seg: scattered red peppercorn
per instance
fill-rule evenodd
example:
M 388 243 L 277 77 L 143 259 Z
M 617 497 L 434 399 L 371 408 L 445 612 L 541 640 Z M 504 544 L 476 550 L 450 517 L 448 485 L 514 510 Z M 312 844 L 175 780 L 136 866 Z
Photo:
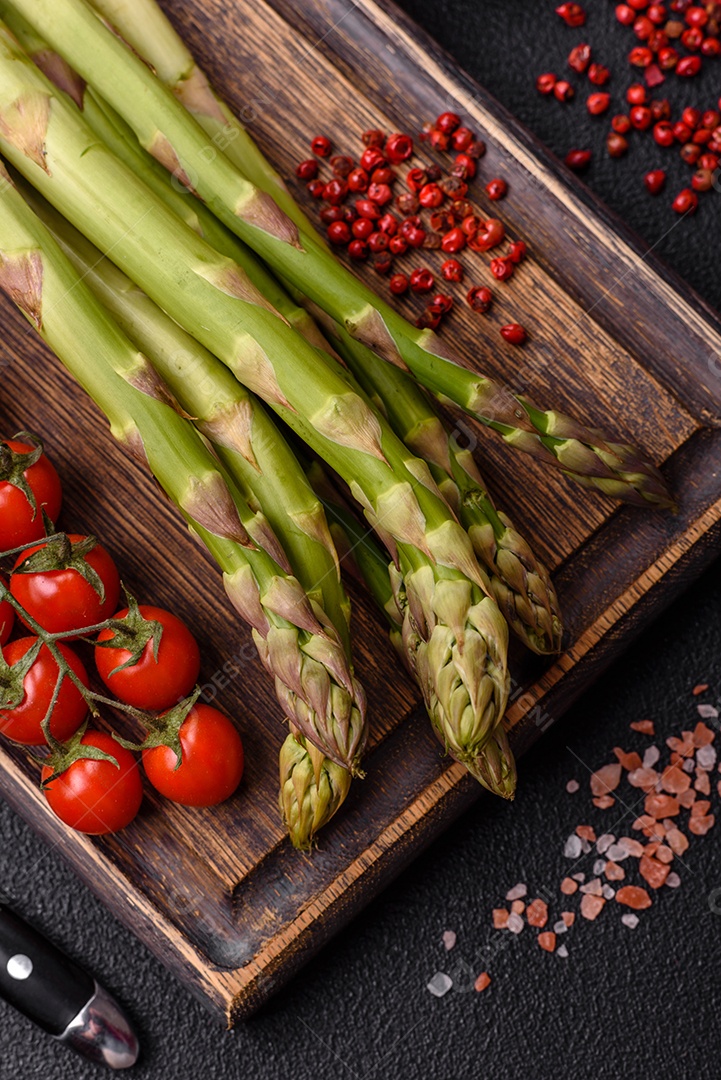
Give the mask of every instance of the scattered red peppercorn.
M 703 56 L 710 57 L 717 57 L 721 52 L 721 42 L 718 38 L 710 37 L 706 37 L 701 46 L 701 52 Z
M 652 88 L 660 85 L 665 82 L 665 77 L 657 64 L 652 64 L 645 69 L 644 76 L 646 84 Z
M 519 263 L 527 256 L 527 246 L 524 241 L 519 240 L 511 242 L 509 249 L 508 258 L 515 264 Z
M 461 228 L 457 227 L 448 232 L 443 238 L 441 246 L 443 251 L 447 254 L 457 254 L 465 248 L 467 240 L 466 235 Z
M 680 149 L 680 156 L 685 163 L 689 165 L 695 165 L 698 161 L 701 155 L 702 148 L 699 145 L 688 142 Z
M 329 139 L 325 136 L 320 135 L 313 138 L 310 145 L 313 153 L 317 156 L 325 158 L 331 155 L 332 145 Z
M 506 181 L 500 178 L 494 178 L 485 185 L 485 190 L 489 198 L 494 201 L 500 200 L 502 198 L 506 195 L 508 189 Z
M 662 71 L 669 71 L 674 69 L 678 63 L 679 55 L 676 49 L 670 46 L 659 49 L 657 56 L 657 62 Z
M 564 3 L 555 9 L 557 14 L 562 18 L 567 25 L 574 28 L 584 25 L 586 18 L 586 14 L 583 8 L 578 3 Z
M 713 129 L 717 127 L 721 121 L 721 113 L 716 110 L 705 110 L 701 119 L 701 126 L 706 128 Z
M 396 182 L 397 177 L 393 170 L 387 166 L 382 166 L 373 170 L 370 179 L 372 184 L 378 184 L 391 185 Z
M 615 132 L 611 132 L 607 137 L 606 144 L 609 155 L 613 157 L 621 157 L 628 149 L 628 142 L 625 137 Z
M 404 255 L 408 249 L 408 241 L 402 236 L 396 235 L 391 238 L 389 244 L 389 251 L 395 256 Z
M 361 239 L 353 239 L 348 246 L 348 253 L 351 258 L 358 261 L 363 261 L 368 258 L 369 248 L 367 242 Z
M 707 169 L 713 172 L 718 168 L 720 160 L 719 155 L 715 153 L 705 153 L 699 157 L 698 163 L 699 169 Z
M 678 142 L 685 143 L 690 141 L 692 134 L 692 128 L 682 120 L 674 123 L 672 130 L 675 138 Z
M 608 110 L 610 103 L 610 94 L 605 92 L 594 92 L 587 98 L 586 107 L 590 115 L 600 115 Z
M 584 43 L 576 46 L 572 49 L 568 57 L 568 63 L 571 69 L 582 75 L 587 69 L 589 65 L 591 56 L 591 49 L 588 44 Z
M 477 233 L 482 221 L 476 215 L 472 214 L 462 220 L 461 229 L 466 237 L 472 237 Z
M 360 165 L 366 172 L 370 173 L 375 169 L 385 164 L 385 159 L 381 150 L 376 146 L 369 146 L 364 151 L 360 159 Z
M 638 16 L 633 23 L 633 31 L 637 38 L 642 41 L 647 41 L 654 32 L 654 26 L 650 19 L 646 16 Z
M 317 199 L 322 199 L 325 191 L 325 185 L 323 181 L 319 179 L 314 179 L 307 184 L 307 189 L 312 198 Z
M 576 171 L 579 171 L 587 167 L 590 163 L 592 155 L 590 150 L 571 149 L 565 157 L 565 162 L 568 167 Z
M 491 260 L 490 267 L 491 272 L 496 279 L 500 281 L 507 281 L 512 277 L 514 270 L 514 265 L 509 259 L 503 258 L 496 258 Z
M 451 210 L 435 211 L 430 217 L 431 228 L 436 231 L 443 233 L 447 232 L 454 228 L 455 224 L 455 218 Z
M 626 92 L 626 100 L 631 105 L 642 105 L 646 103 L 647 99 L 647 88 L 642 84 L 637 83 L 630 85 Z
M 389 244 L 389 236 L 383 232 L 377 231 L 372 233 L 368 240 L 368 245 L 371 251 L 375 254 L 377 254 L 388 250 Z
M 685 14 L 685 21 L 689 27 L 704 27 L 709 21 L 709 15 L 705 8 L 701 6 L 695 5 L 688 8 Z
M 666 21 L 667 11 L 663 4 L 651 3 L 647 10 L 647 15 L 654 25 L 661 25 Z
M 385 275 L 389 273 L 391 269 L 393 261 L 392 255 L 388 252 L 384 252 L 374 257 L 373 268 L 376 273 L 380 275 Z
M 395 295 L 402 295 L 407 292 L 409 285 L 409 280 L 406 274 L 400 273 L 396 273 L 390 278 L 389 285 L 390 291 Z
M 436 330 L 440 325 L 442 318 L 441 314 L 434 311 L 428 306 L 423 313 L 417 317 L 415 325 L 420 329 L 427 329 Z
M 464 153 L 459 153 L 456 157 L 453 170 L 453 174 L 464 180 L 474 178 L 477 171 L 477 167 L 476 160 Z
M 714 181 L 712 170 L 700 168 L 694 174 L 691 181 L 691 185 L 694 191 L 699 192 L 707 192 L 713 187 Z
M 418 198 L 421 205 L 427 209 L 432 209 L 440 207 L 445 200 L 445 195 L 437 183 L 430 183 L 423 186 L 418 193 Z
M 637 46 L 631 50 L 628 56 L 628 61 L 634 66 L 643 69 L 647 68 L 654 60 L 654 55 L 650 48 L 643 46 Z
M 561 102 L 568 102 L 574 97 L 575 91 L 572 85 L 566 80 L 558 80 L 553 87 L 553 93 L 557 100 Z
M 450 145 L 450 135 L 447 134 L 438 129 L 432 129 L 428 135 L 428 139 L 433 149 L 440 151 L 447 151 Z
M 544 95 L 548 95 L 553 92 L 557 82 L 557 78 L 555 74 L 551 73 L 543 73 L 536 78 L 536 88 L 538 92 Z
M 435 282 L 433 273 L 428 268 L 417 268 L 411 273 L 410 280 L 410 287 L 414 292 L 423 293 L 430 292 L 434 286 Z
M 367 194 L 368 199 L 379 206 L 384 206 L 392 200 L 393 196 L 391 188 L 387 183 L 370 183 Z
M 357 193 L 365 192 L 369 184 L 369 178 L 368 173 L 363 168 L 357 167 L 348 174 L 346 181 L 350 190 Z
M 343 221 L 338 221 L 331 224 L 328 228 L 327 233 L 330 243 L 339 246 L 346 246 L 351 241 L 351 231 L 347 223 Z
M 366 147 L 381 147 L 385 141 L 385 134 L 382 130 L 375 129 L 364 132 L 360 138 Z
M 442 234 L 437 232 L 429 231 L 426 235 L 423 247 L 429 250 L 440 250 L 443 238 Z
M 453 149 L 458 152 L 466 152 L 475 139 L 472 132 L 469 128 L 461 126 L 451 135 L 451 144 Z
M 514 323 L 503 325 L 500 329 L 501 336 L 509 343 L 519 346 L 524 344 L 527 340 L 527 332 L 520 324 Z
M 638 130 L 646 130 L 650 125 L 652 121 L 652 116 L 651 111 L 647 106 L 637 105 L 631 108 L 629 112 L 629 116 L 632 126 Z
M 336 221 L 345 220 L 344 212 L 344 208 L 337 206 L 329 206 L 323 208 L 320 212 L 320 219 L 326 224 L 330 224 Z
M 687 56 L 680 59 L 676 66 L 676 74 L 681 77 L 691 77 L 696 75 L 701 70 L 702 64 L 702 59 L 698 56 Z
M 452 112 L 443 112 L 437 119 L 435 123 L 435 127 L 446 135 L 452 134 L 461 124 L 461 117 Z
M 435 311 L 445 314 L 449 314 L 454 305 L 454 301 L 453 297 L 445 294 L 437 294 L 432 300 L 429 306 Z
M 355 209 L 360 217 L 368 218 L 373 221 L 378 220 L 382 214 L 377 203 L 369 199 L 358 199 L 355 204 Z
M 323 196 L 327 202 L 334 206 L 340 205 L 344 201 L 348 194 L 348 184 L 343 180 L 335 178 L 325 185 Z
M 693 134 L 692 139 L 692 143 L 704 146 L 710 142 L 712 137 L 712 132 L 708 129 L 700 126 Z
M 670 102 L 666 99 L 654 99 L 650 105 L 652 115 L 654 122 L 665 121 L 670 120 L 671 112 Z
M 353 223 L 351 227 L 353 235 L 356 239 L 367 240 L 375 230 L 375 223 L 368 218 L 364 217 L 359 217 Z
M 352 159 L 345 155 L 336 155 L 330 159 L 330 165 L 335 177 L 345 180 L 354 167 L 354 163 Z
M 426 239 L 426 232 L 422 227 L 414 225 L 405 230 L 401 227 L 402 235 L 410 246 L 416 248 L 422 247 Z
M 619 134 L 624 135 L 630 131 L 631 127 L 631 122 L 629 118 L 626 114 L 618 114 L 612 118 L 611 124 L 613 131 Z
M 671 147 L 675 141 L 671 124 L 667 121 L 660 121 L 654 125 L 653 132 L 653 137 L 657 144 L 664 147 Z
M 415 215 L 420 208 L 420 204 L 416 195 L 411 192 L 407 192 L 398 196 L 396 200 L 396 205 L 398 209 L 404 217 Z
M 610 78 L 610 72 L 609 68 L 601 64 L 596 63 L 592 63 L 588 69 L 588 78 L 591 83 L 595 85 L 602 86 L 606 84 Z
M 493 301 L 493 295 L 490 289 L 484 286 L 474 286 L 468 293 L 466 298 L 469 305 L 476 313 L 484 314 L 489 310 Z
M 399 225 L 397 218 L 391 213 L 387 211 L 376 223 L 377 229 L 391 237 L 397 233 Z
M 693 190 L 686 188 L 681 190 L 672 203 L 672 209 L 679 214 L 687 214 L 695 212 L 698 206 L 698 196 Z
M 662 191 L 666 182 L 666 175 L 665 170 L 657 169 L 647 172 L 644 176 L 644 184 L 649 194 L 656 195 Z
M 413 153 L 413 140 L 409 135 L 397 133 L 389 136 L 385 144 L 384 150 L 387 160 L 393 164 L 399 164 L 409 159 Z
M 413 193 L 417 193 L 427 182 L 427 176 L 426 171 L 420 168 L 413 168 L 406 174 L 406 183 Z
M 455 259 L 448 259 L 443 264 L 441 268 L 441 272 L 444 279 L 450 282 L 462 282 L 464 275 L 464 271 L 461 263 Z
M 308 181 L 314 180 L 318 173 L 318 165 L 317 161 L 313 159 L 309 159 L 299 163 L 296 169 L 296 174 L 301 180 Z
M 484 141 L 480 139 L 474 139 L 468 147 L 466 153 L 475 160 L 478 160 L 484 156 L 486 152 L 486 145 Z
M 628 26 L 632 25 L 636 17 L 636 13 L 633 8 L 626 4 L 618 4 L 615 10 L 615 14 L 618 21 L 623 25 Z
M 483 252 L 490 250 L 500 244 L 505 239 L 505 227 L 499 219 L 489 219 L 481 224 L 478 230 L 469 241 L 469 245 L 474 251 Z

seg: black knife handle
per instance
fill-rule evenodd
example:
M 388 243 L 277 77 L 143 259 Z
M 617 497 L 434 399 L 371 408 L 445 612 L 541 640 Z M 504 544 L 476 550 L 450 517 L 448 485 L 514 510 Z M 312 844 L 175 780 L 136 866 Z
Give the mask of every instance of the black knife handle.
M 60 1036 L 91 999 L 95 991 L 94 979 L 8 908 L 0 904 L 0 995 L 19 1011 L 50 1034 Z

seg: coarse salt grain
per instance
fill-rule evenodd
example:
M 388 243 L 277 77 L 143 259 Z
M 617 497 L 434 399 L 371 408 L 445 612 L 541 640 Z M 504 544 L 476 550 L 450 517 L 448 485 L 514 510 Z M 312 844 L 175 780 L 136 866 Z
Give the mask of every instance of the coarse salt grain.
M 441 972 L 437 972 L 427 985 L 427 990 L 434 996 L 439 998 L 445 995 L 451 989 L 453 984 L 451 978 L 446 974 Z
M 589 854 L 592 850 L 592 844 L 588 840 L 581 838 L 581 850 L 584 855 Z
M 706 770 L 711 770 L 716 763 L 717 755 L 715 748 L 711 745 L 707 745 L 699 748 L 696 753 L 696 762 L 699 767 Z
M 489 987 L 491 983 L 491 979 L 487 972 L 483 972 L 475 979 L 474 988 L 477 992 L 482 992 Z
M 563 920 L 561 919 L 554 924 L 553 929 L 556 934 L 561 934 L 567 932 L 568 928 Z
M 576 834 L 584 840 L 595 842 L 596 838 L 595 830 L 591 826 L 583 825 L 579 825 L 576 829 Z
M 619 839 L 618 844 L 624 850 L 631 856 L 640 858 L 643 853 L 643 845 L 637 840 L 633 838 L 624 836 Z
M 567 782 L 566 787 L 566 791 L 571 794 L 576 793 L 580 789 L 580 785 L 578 781 L 572 779 Z
M 693 696 L 697 696 L 709 689 L 709 684 L 704 683 L 695 685 L 692 691 Z
M 585 881 L 585 873 L 581 872 L 578 872 L 572 875 L 571 875 L 575 881 L 581 883 Z
M 680 886 L 681 880 L 678 874 L 674 870 L 668 874 L 665 883 L 667 887 L 676 888 Z
M 596 875 L 600 875 L 604 873 L 606 865 L 606 861 L 602 859 L 598 859 L 594 861 L 593 868 L 593 873 Z
M 553 952 L 556 946 L 556 936 L 554 932 L 550 931 L 547 931 L 539 934 L 538 939 L 539 946 L 546 951 Z
M 658 746 L 652 745 L 646 749 L 642 761 L 643 768 L 651 768 L 659 761 L 660 755 L 660 750 Z
M 611 845 L 606 852 L 608 859 L 616 863 L 621 862 L 629 856 L 629 851 L 619 842 Z
M 635 731 L 652 736 L 655 734 L 654 722 L 650 720 L 642 720 L 638 721 L 630 722 L 630 728 Z
M 594 878 L 580 888 L 581 893 L 600 896 L 602 892 L 602 885 L 599 878 Z
M 716 719 L 719 715 L 718 711 L 713 705 L 702 703 L 697 706 L 697 710 L 700 717 L 704 719 Z
M 602 796 L 610 793 L 615 790 L 619 783 L 621 778 L 622 770 L 620 763 L 614 763 L 606 765 L 592 773 L 590 779 L 590 785 L 593 796 Z
M 529 925 L 534 927 L 541 928 L 546 925 L 548 918 L 548 908 L 546 903 L 540 899 L 534 899 L 528 906 L 526 913 L 526 918 Z
M 512 901 L 520 899 L 527 895 L 527 885 L 523 883 L 518 883 L 506 893 L 506 901 Z
M 633 886 L 629 885 L 621 888 L 617 891 L 615 898 L 618 903 L 639 910 L 650 907 L 652 902 L 647 890 L 639 886 Z
M 599 854 L 603 854 L 607 852 L 608 848 L 614 843 L 616 838 L 613 834 L 604 834 L 599 837 L 596 843 L 596 847 Z
M 449 951 L 455 947 L 457 936 L 455 932 L 451 930 L 446 930 L 442 936 L 442 941 L 445 948 Z
M 639 918 L 634 912 L 629 912 L 622 914 L 621 921 L 624 925 L 632 929 L 636 928 L 639 922 Z
M 562 958 L 567 958 L 569 954 L 567 946 L 565 944 L 561 944 L 557 949 L 555 955 Z
M 514 934 L 518 934 L 522 932 L 524 925 L 522 917 L 516 913 L 511 913 L 508 918 L 507 925 L 507 929 Z
M 494 929 L 506 929 L 508 925 L 509 913 L 506 909 L 494 909 L 492 913 L 493 925 Z
M 602 896 L 587 894 L 582 897 L 580 910 L 583 917 L 590 921 L 595 920 L 605 905 L 606 901 Z
M 682 768 L 684 772 L 688 773 L 692 773 L 695 768 L 695 764 L 694 759 L 690 758 L 683 762 Z
M 582 839 L 575 834 L 571 834 L 566 841 L 564 849 L 564 857 L 573 859 L 578 858 L 582 852 Z
M 625 879 L 625 872 L 624 868 L 614 862 L 609 860 L 605 866 L 605 875 L 609 881 L 619 881 Z
M 614 805 L 616 800 L 613 796 L 608 795 L 592 798 L 593 805 L 599 809 L 608 809 Z
M 608 883 L 604 883 L 602 887 L 602 894 L 605 900 L 613 899 L 615 895 L 615 891 Z
M 561 892 L 566 895 L 571 895 L 577 891 L 578 887 L 578 883 L 571 878 L 565 877 L 561 883 L 560 888 Z M 719 783 L 719 787 L 721 790 L 721 780 Z
M 567 927 L 571 927 L 574 923 L 576 918 L 575 912 L 564 911 L 561 914 L 562 919 Z

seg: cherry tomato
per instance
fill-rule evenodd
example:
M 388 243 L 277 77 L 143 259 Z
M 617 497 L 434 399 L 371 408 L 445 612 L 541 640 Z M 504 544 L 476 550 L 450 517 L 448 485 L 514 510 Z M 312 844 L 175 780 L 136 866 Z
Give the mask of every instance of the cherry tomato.
M 48 804 L 59 819 L 75 830 L 92 835 L 101 835 L 118 831 L 126 827 L 137 815 L 142 799 L 142 782 L 137 760 L 131 752 L 123 747 L 108 734 L 88 728 L 80 741 L 83 746 L 94 746 L 115 758 L 119 767 L 106 760 L 78 759 L 44 789 Z M 43 781 L 53 774 L 51 766 L 44 766 L 42 772 Z
M 162 795 L 183 805 L 200 807 L 216 805 L 230 797 L 238 786 L 242 777 L 244 765 L 243 746 L 237 730 L 225 714 L 212 707 L 201 704 L 193 707 L 180 728 L 180 740 L 182 751 L 182 762 L 178 768 L 176 755 L 168 746 L 160 746 L 143 751 L 143 763 L 148 779 Z
M 116 610 L 120 591 L 120 578 L 114 562 L 104 547 L 97 544 L 85 557 L 87 562 L 102 580 L 105 590 L 105 597 L 103 601 L 90 583 L 76 570 L 71 568 L 25 573 L 13 573 L 10 586 L 12 594 L 39 625 L 49 632 L 56 633 L 82 629 L 106 620 Z M 44 542 L 20 554 L 15 564 L 15 570 L 35 552 L 44 548 L 48 545 Z M 83 535 L 67 534 L 72 544 L 86 540 Z
M 51 702 L 58 675 L 58 665 L 47 646 L 43 645 L 23 681 L 24 697 L 14 709 L 0 710 L 0 731 L 14 741 L 27 745 L 42 745 L 46 741 L 40 726 Z M 79 691 L 67 676 L 63 680 L 53 712 L 50 727 L 51 733 L 57 740 L 64 742 L 77 731 L 87 713 L 87 704 Z M 37 638 L 29 636 L 10 642 L 3 650 L 3 656 L 9 665 L 15 665 L 36 642 Z M 88 677 L 84 666 L 78 656 L 66 645 L 59 643 L 57 647 L 73 671 L 84 685 L 88 687 Z
M 43 508 L 53 523 L 59 516 L 62 500 L 61 482 L 55 468 L 45 454 L 22 473 L 36 499 L 36 509 L 32 506 L 23 490 L 6 478 L 9 461 L 3 462 L 3 446 L 16 454 L 32 452 L 35 448 L 23 442 L 10 439 L 0 445 L 0 550 L 6 551 L 42 538 L 45 534 L 42 512 Z
M 6 599 L 0 602 L 0 647 L 4 646 L 10 637 L 14 623 L 14 610 L 11 605 Z
M 126 648 L 95 648 L 95 662 L 101 678 L 112 693 L 123 702 L 140 709 L 158 712 L 169 708 L 187 696 L 196 684 L 200 670 L 200 651 L 197 643 L 187 627 L 176 615 L 164 609 L 147 605 L 140 605 L 139 610 L 143 618 L 161 623 L 162 631 L 156 661 L 154 654 L 154 640 L 148 641 L 138 661 L 133 665 L 111 674 L 118 667 L 126 662 L 132 655 Z M 99 633 L 98 642 L 110 640 L 116 635 L 109 627 Z M 122 619 L 129 614 L 127 607 L 116 614 L 114 619 Z

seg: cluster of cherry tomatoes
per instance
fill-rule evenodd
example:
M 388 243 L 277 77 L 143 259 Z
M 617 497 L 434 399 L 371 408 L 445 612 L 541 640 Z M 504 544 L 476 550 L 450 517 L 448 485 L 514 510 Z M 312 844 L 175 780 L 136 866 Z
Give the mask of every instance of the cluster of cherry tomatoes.
M 244 771 L 243 745 L 235 727 L 223 712 L 189 698 L 200 673 L 200 651 L 188 627 L 172 611 L 132 601 L 118 611 L 121 586 L 118 570 L 108 551 L 90 536 L 48 532 L 58 519 L 62 502 L 61 482 L 38 440 L 24 442 L 22 437 L 0 442 L 0 557 L 12 562 L 0 606 L 0 733 L 20 744 L 51 748 L 42 769 L 45 797 L 58 818 L 76 830 L 95 835 L 114 832 L 128 825 L 138 813 L 144 793 L 137 755 L 113 735 L 87 726 L 88 707 L 98 701 L 122 709 L 144 723 L 150 733 L 140 751 L 147 779 L 163 796 L 188 806 L 215 806 L 235 792 Z M 96 672 L 115 701 L 92 691 L 86 666 L 70 643 L 80 639 L 91 645 Z

